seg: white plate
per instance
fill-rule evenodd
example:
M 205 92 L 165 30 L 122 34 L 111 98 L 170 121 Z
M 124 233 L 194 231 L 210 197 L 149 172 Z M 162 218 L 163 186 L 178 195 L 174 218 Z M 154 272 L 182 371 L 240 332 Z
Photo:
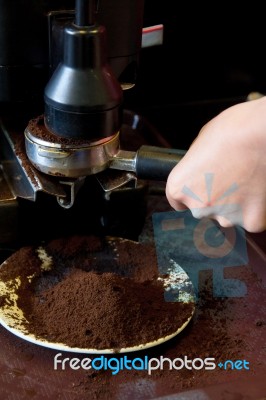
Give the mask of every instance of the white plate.
M 2 326 L 15 335 L 27 341 L 41 346 L 60 351 L 74 352 L 77 353 L 104 354 L 125 353 L 137 351 L 150 348 L 161 344 L 173 338 L 181 332 L 187 325 L 192 318 L 195 310 L 194 292 L 192 283 L 186 273 L 181 267 L 170 260 L 171 267 L 171 271 L 168 278 L 164 280 L 165 291 L 166 295 L 171 290 L 178 295 L 179 301 L 192 302 L 194 306 L 190 315 L 189 314 L 186 322 L 171 334 L 153 341 L 141 344 L 135 346 L 122 348 L 118 350 L 111 348 L 103 349 L 87 348 L 71 347 L 62 343 L 51 342 L 43 338 L 37 337 L 33 334 L 29 333 L 26 328 L 27 322 L 22 310 L 18 307 L 17 302 L 18 297 L 17 290 L 20 284 L 20 280 L 19 276 L 6 283 L 0 281 L 0 295 L 5 297 L 5 304 L 0 305 L 0 322 Z M 44 251 L 39 251 L 39 255 L 47 268 L 47 256 Z M 115 241 L 120 240 L 124 241 L 126 239 L 114 238 L 110 238 L 110 242 L 114 245 Z M 0 269 L 9 264 L 7 259 L 0 267 Z M 142 244 L 135 242 L 137 246 Z M 29 282 L 31 278 L 29 275 Z

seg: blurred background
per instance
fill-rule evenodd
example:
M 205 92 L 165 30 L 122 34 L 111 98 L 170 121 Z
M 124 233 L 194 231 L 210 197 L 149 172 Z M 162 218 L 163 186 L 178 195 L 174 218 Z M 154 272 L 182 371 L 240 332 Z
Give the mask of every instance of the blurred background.
M 203 124 L 223 109 L 233 104 L 246 100 L 249 93 L 254 92 L 266 93 L 265 26 L 265 16 L 262 3 L 256 2 L 238 5 L 232 2 L 183 2 L 168 0 L 161 1 L 145 0 L 144 27 L 159 24 L 164 24 L 164 36 L 163 45 L 142 49 L 141 54 L 138 84 L 128 101 L 131 106 L 149 119 L 171 143 L 175 147 L 186 149 L 197 134 Z

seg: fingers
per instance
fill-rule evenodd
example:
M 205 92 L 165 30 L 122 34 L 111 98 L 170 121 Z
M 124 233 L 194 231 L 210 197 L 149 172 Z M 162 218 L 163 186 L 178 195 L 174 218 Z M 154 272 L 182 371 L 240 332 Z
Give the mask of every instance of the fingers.
M 183 211 L 187 209 L 188 208 L 184 202 L 177 196 L 177 188 L 171 185 L 171 183 L 167 181 L 165 193 L 168 201 L 170 205 L 174 210 L 179 211 Z
M 246 231 L 252 233 L 258 233 L 263 232 L 266 228 L 266 201 L 265 201 L 255 205 L 251 206 L 249 203 L 247 206 L 243 211 L 243 226 Z
M 186 157 L 186 155 L 173 169 L 170 173 L 167 180 L 166 185 L 165 193 L 168 201 L 171 206 L 174 210 L 181 211 L 186 210 L 188 207 L 185 201 L 185 197 L 182 192 L 183 186 L 183 182 L 186 181 L 186 177 L 183 174 L 185 170 L 183 166 L 184 161 Z

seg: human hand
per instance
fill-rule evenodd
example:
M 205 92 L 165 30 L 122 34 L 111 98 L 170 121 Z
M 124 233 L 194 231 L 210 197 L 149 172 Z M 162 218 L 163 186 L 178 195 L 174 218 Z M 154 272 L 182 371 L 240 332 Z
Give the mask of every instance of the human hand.
M 190 209 L 194 217 L 199 218 L 208 217 L 217 220 L 223 228 L 236 225 L 240 225 L 250 232 L 260 232 L 266 229 L 266 96 L 262 98 L 235 105 L 227 109 L 214 118 L 205 125 L 183 158 L 173 169 L 169 175 L 166 186 L 166 196 L 171 206 L 176 210 Z

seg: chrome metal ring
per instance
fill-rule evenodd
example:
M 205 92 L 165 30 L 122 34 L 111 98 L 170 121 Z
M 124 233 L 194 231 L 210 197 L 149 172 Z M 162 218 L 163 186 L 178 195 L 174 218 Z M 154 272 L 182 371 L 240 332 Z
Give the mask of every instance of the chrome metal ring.
M 108 167 L 111 159 L 116 155 L 119 150 L 119 132 L 107 138 L 102 139 L 98 141 L 88 142 L 83 141 L 79 143 L 76 139 L 71 143 L 49 142 L 35 135 L 28 126 L 25 131 L 25 143 L 26 153 L 29 159 L 36 169 L 49 175 L 71 178 L 75 178 L 95 174 L 104 170 Z

